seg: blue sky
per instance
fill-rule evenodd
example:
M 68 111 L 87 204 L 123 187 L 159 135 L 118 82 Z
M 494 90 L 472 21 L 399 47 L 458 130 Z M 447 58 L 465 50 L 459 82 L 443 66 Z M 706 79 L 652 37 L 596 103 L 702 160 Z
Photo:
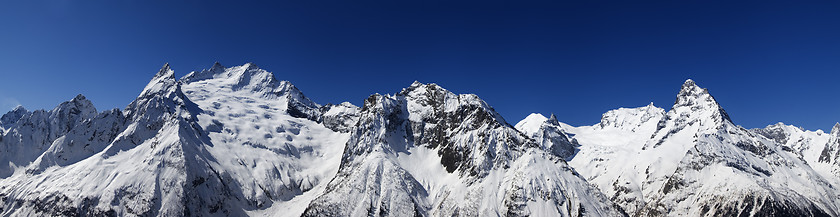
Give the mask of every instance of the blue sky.
M 566 1 L 492 1 L 451 3 L 443 1 L 286 1 L 269 3 L 253 1 L 132 1 L 8 0 L 0 10 L 0 113 L 19 103 L 30 109 L 48 109 L 82 92 L 101 110 L 126 107 L 164 63 L 170 62 L 177 76 L 210 67 L 216 60 L 227 66 L 252 62 L 299 87 L 306 95 L 321 104 L 349 101 L 358 105 L 372 93 L 394 93 L 416 81 L 437 83 L 455 93 L 475 93 L 497 109 L 512 124 L 533 112 L 558 114 L 560 120 L 577 126 L 598 123 L 601 113 L 614 108 L 644 106 L 651 102 L 660 107 L 670 108 L 681 84 L 689 77 L 710 90 L 736 123 L 751 129 L 782 121 L 809 129 L 828 129 L 840 119 L 838 82 L 840 66 L 840 3 L 832 1 L 740 1 L 736 3 L 728 1 Z

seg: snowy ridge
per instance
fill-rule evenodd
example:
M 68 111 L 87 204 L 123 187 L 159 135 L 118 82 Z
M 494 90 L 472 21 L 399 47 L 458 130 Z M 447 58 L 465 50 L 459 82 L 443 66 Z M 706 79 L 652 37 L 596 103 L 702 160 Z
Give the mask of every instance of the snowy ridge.
M 205 80 L 211 79 L 220 88 L 230 89 L 237 92 L 242 91 L 259 95 L 263 98 L 271 100 L 277 99 L 283 101 L 285 112 L 294 117 L 305 118 L 315 121 L 320 121 L 320 116 L 319 105 L 304 96 L 302 92 L 289 82 L 277 80 L 272 73 L 259 68 L 251 62 L 241 66 L 226 68 L 217 62 L 211 69 L 196 72 L 192 72 L 183 77 L 181 81 L 185 83 L 200 83 Z
M 122 110 L 115 109 L 98 112 L 82 94 L 49 110 L 29 111 L 20 106 L 0 117 L 0 216 L 409 216 L 720 216 L 840 216 L 840 123 L 829 132 L 809 131 L 781 123 L 758 129 L 745 129 L 735 124 L 707 90 L 688 79 L 682 86 L 673 106 L 667 111 L 652 104 L 637 108 L 622 108 L 606 112 L 597 125 L 575 127 L 559 122 L 556 115 L 531 114 L 514 127 L 478 96 L 471 94 L 455 94 L 435 84 L 415 82 L 395 95 L 371 95 L 361 108 L 349 103 L 319 105 L 306 97 L 297 87 L 250 63 L 226 68 L 217 62 L 209 69 L 191 72 L 178 80 L 167 63 L 160 69 L 132 103 Z
M 817 146 L 826 139 L 808 136 L 811 140 L 787 140 L 777 136 L 770 140 L 753 130 L 747 130 L 733 124 L 724 110 L 705 89 L 699 87 L 691 80 L 687 80 L 683 85 L 673 107 L 666 113 L 652 105 L 634 109 L 619 109 L 606 113 L 599 124 L 568 129 L 581 144 L 580 151 L 569 163 L 631 215 L 706 216 L 727 216 L 736 215 L 759 216 L 838 216 L 838 194 L 836 178 L 826 177 L 825 173 L 811 167 L 792 147 Z M 795 132 L 795 136 L 809 134 L 784 127 L 780 133 L 769 129 L 765 134 L 772 135 Z M 794 141 L 783 145 L 778 141 Z M 814 155 L 812 150 L 805 155 Z
M 396 95 L 373 95 L 366 100 L 358 123 L 351 134 L 337 175 L 329 184 L 325 193 L 310 204 L 303 216 L 326 216 L 337 215 L 366 216 L 372 215 L 389 216 L 525 216 L 529 215 L 568 216 L 615 216 L 624 214 L 565 164 L 563 160 L 545 152 L 505 122 L 491 107 L 474 95 L 469 94 L 457 95 L 434 84 L 423 84 L 416 82 Z
M 808 163 L 811 167 L 825 178 L 836 180 L 832 183 L 840 183 L 840 176 L 836 176 L 840 170 L 840 164 L 836 163 L 838 140 L 840 137 L 840 125 L 835 125 L 830 133 L 825 133 L 821 130 L 813 131 L 809 131 L 790 125 L 786 125 L 782 122 L 759 129 L 752 129 L 752 131 L 774 141 L 782 146 L 784 151 L 794 154 Z

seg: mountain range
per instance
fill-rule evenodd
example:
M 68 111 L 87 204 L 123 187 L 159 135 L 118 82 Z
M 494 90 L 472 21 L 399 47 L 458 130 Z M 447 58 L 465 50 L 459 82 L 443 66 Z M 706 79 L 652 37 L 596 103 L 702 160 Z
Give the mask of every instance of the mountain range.
M 735 124 L 710 92 L 689 79 L 680 88 L 674 104 L 668 110 L 651 105 L 638 108 L 621 108 L 604 113 L 599 123 L 591 126 L 572 126 L 559 121 L 564 116 L 533 114 L 513 125 L 475 94 L 456 94 L 435 84 L 415 82 L 397 93 L 370 95 L 360 107 L 349 102 L 321 105 L 307 98 L 297 87 L 252 63 L 227 68 L 218 63 L 177 79 L 168 64 L 158 71 L 133 102 L 123 109 L 99 111 L 81 94 L 53 109 L 30 111 L 20 106 L 0 117 L 0 213 L 4 216 L 840 216 L 840 123 L 829 132 L 810 131 L 781 123 L 758 129 L 747 129 Z

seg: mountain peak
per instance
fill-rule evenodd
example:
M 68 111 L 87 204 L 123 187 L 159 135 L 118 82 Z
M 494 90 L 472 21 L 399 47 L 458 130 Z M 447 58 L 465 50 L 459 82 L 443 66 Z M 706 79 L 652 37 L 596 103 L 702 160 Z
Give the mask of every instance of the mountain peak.
M 169 63 L 165 63 L 164 65 L 159 71 L 156 75 L 155 77 L 164 77 L 170 74 L 173 74 L 174 76 L 174 72 L 175 71 L 171 70 L 170 65 Z
M 515 129 L 519 130 L 519 131 L 528 135 L 532 135 L 539 130 L 543 123 L 548 122 L 546 121 L 550 120 L 541 114 L 537 113 L 532 113 L 515 125 Z
M 548 120 L 546 120 L 546 124 L 547 123 L 554 125 L 558 125 L 559 127 L 559 120 L 558 122 L 557 118 L 554 113 L 551 113 L 551 114 Z
M 243 65 L 244 66 L 248 68 L 260 68 L 257 65 L 251 62 L 248 62 Z
M 91 101 L 87 99 L 84 95 L 80 94 L 78 94 L 72 99 L 68 101 L 61 103 L 56 109 L 69 106 L 73 107 L 77 107 L 85 109 L 92 110 L 94 114 L 95 113 L 96 113 L 95 109 Z
M 699 87 L 693 80 L 687 79 L 684 84 L 683 84 L 672 109 L 676 109 L 682 107 L 686 107 L 690 108 L 690 111 L 705 110 L 710 110 L 714 111 L 714 115 L 719 117 L 722 120 L 732 122 L 728 115 L 709 92 L 708 89 Z
M 86 100 L 86 97 L 84 95 L 80 94 L 78 94 L 78 95 L 74 97 L 71 101 L 77 101 Z
M 424 84 L 420 82 L 415 80 L 409 87 L 416 87 L 421 86 Z
M 832 129 L 831 132 L 832 135 L 840 136 L 840 122 L 839 122 L 835 124 Z
M 12 124 L 16 122 L 23 116 L 28 113 L 30 112 L 23 107 L 24 106 L 18 105 L 12 110 L 7 113 L 0 116 L 0 126 L 7 127 L 3 125 L 7 125 Z
M 225 67 L 217 61 L 217 63 L 216 61 L 210 69 L 211 70 L 213 70 L 224 69 Z
M 21 105 L 17 105 L 14 109 L 11 110 L 11 112 L 26 112 L 28 111 L 25 107 Z
M 161 92 L 167 89 L 176 83 L 174 76 L 174 71 L 170 68 L 170 64 L 166 63 L 152 79 L 147 85 L 138 97 L 142 97 L 150 94 L 157 93 Z
M 426 84 L 416 81 L 414 81 L 409 87 L 401 89 L 403 90 L 398 93 L 398 95 L 412 95 L 410 94 L 414 92 L 421 93 L 425 93 L 434 92 L 438 93 L 442 95 L 446 95 L 447 93 L 451 94 L 455 94 L 441 87 L 434 83 L 430 83 Z M 420 94 L 423 95 L 425 94 Z
M 700 100 L 708 102 L 714 102 L 714 99 L 710 97 L 707 89 L 699 87 L 693 80 L 689 79 L 681 86 L 680 92 L 678 93 L 678 97 L 675 105 L 690 105 L 696 103 Z

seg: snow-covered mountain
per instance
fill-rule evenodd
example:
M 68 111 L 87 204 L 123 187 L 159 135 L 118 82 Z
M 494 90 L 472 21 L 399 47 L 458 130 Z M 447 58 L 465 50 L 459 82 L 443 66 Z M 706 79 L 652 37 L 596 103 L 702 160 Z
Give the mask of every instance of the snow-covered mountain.
M 177 80 L 167 63 L 126 108 L 98 112 L 82 94 L 49 110 L 29 111 L 20 106 L 0 117 L 0 214 L 7 216 L 464 216 L 758 216 L 840 216 L 840 123 L 829 132 L 805 130 L 781 123 L 760 129 L 745 129 L 734 124 L 727 113 L 707 91 L 689 80 L 684 83 L 669 111 L 651 105 L 607 111 L 597 125 L 575 127 L 559 122 L 557 116 L 530 115 L 513 127 L 477 95 L 453 93 L 437 85 L 416 82 L 396 94 L 373 94 L 359 107 L 348 102 L 321 105 L 307 98 L 298 88 L 251 63 L 226 68 L 217 62 L 209 69 L 192 72 Z
M 554 126 L 541 128 L 542 139 L 553 143 L 547 147 L 516 130 L 488 105 L 474 94 L 457 95 L 433 84 L 416 83 L 394 95 L 372 95 L 361 108 L 349 103 L 318 105 L 290 83 L 276 79 L 275 75 L 251 63 L 228 68 L 216 63 L 210 69 L 192 72 L 177 80 L 167 64 L 157 72 L 135 100 L 125 108 L 97 112 L 89 101 L 80 95 L 50 111 L 28 111 L 20 107 L 0 117 L 0 164 L 10 166 L 0 168 L 0 213 L 5 216 L 298 216 L 336 215 L 341 216 L 383 215 L 460 216 L 622 216 L 624 212 L 562 160 L 574 152 L 576 143 L 565 138 L 560 123 L 552 119 Z
M 579 176 L 563 160 L 542 149 L 532 140 L 518 132 L 487 104 L 476 96 L 469 94 L 457 95 L 436 85 L 416 82 L 395 95 L 374 95 L 365 100 L 358 123 L 353 129 L 343 155 L 338 174 L 328 185 L 326 191 L 309 205 L 303 216 L 328 216 L 341 215 L 364 216 L 526 216 L 621 216 L 623 212 Z
M 564 131 L 580 144 L 578 152 L 568 163 L 631 215 L 644 216 L 840 216 L 840 192 L 834 166 L 836 139 L 821 132 L 806 132 L 790 126 L 779 125 L 757 130 L 748 130 L 734 124 L 724 110 L 707 91 L 688 79 L 683 85 L 672 108 L 666 112 L 651 105 L 638 108 L 613 110 L 606 113 L 598 125 L 577 127 L 564 127 Z M 527 119 L 520 123 L 532 122 Z
M 14 175 L 0 181 L 3 215 L 198 215 L 242 216 L 247 215 L 299 215 L 308 202 L 318 194 L 337 169 L 342 150 L 349 134 L 336 132 L 320 124 L 321 108 L 288 82 L 275 80 L 274 75 L 251 64 L 228 68 L 216 64 L 210 69 L 192 73 L 178 80 L 167 65 L 159 71 L 137 98 L 124 110 L 110 110 L 102 113 L 70 111 L 64 112 L 66 105 L 90 105 L 82 96 L 61 105 L 46 115 L 37 116 L 27 113 L 14 123 L 4 121 L 18 115 L 20 108 L 4 118 L 3 126 L 12 126 L 4 135 L 4 145 L 24 147 L 10 150 L 26 150 L 43 152 L 29 156 L 34 163 L 16 169 Z M 28 122 L 43 123 L 35 133 L 21 134 L 23 127 L 34 126 Z M 33 142 L 6 143 L 21 135 L 41 139 Z M 64 113 L 85 115 L 80 117 L 63 118 Z M 42 116 L 56 119 L 34 119 Z M 9 159 L 15 163 L 23 161 L 17 159 Z M 272 210 L 285 212 L 268 213 Z
M 3 133 L 0 137 L 0 178 L 8 177 L 19 168 L 26 166 L 46 151 L 54 141 L 71 130 L 80 123 L 95 116 L 97 112 L 93 104 L 82 95 L 78 95 L 71 100 L 62 103 L 50 111 L 38 110 L 31 112 L 20 106 L 0 117 L 0 125 Z

